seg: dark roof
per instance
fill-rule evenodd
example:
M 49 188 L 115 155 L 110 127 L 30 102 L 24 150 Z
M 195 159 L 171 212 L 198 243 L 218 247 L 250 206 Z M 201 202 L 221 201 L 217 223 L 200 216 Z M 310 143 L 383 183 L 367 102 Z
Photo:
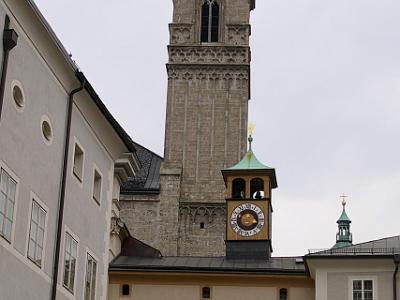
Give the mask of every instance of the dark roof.
M 76 64 L 72 59 L 61 42 L 58 38 L 53 30 L 47 21 L 44 17 L 35 3 L 31 0 L 27 0 L 27 2 L 54 43 L 59 50 L 61 54 L 69 65 L 79 81 L 86 80 L 85 88 L 99 109 L 108 121 L 124 143 L 131 153 L 135 153 L 136 150 L 130 137 L 114 118 L 99 97 L 93 88 L 84 75 L 79 69 Z
M 287 274 L 298 275 L 305 275 L 306 271 L 302 258 L 298 257 L 276 257 L 268 259 L 228 259 L 225 257 L 170 257 L 150 258 L 136 257 L 120 256 L 110 263 L 109 271 L 119 271 L 132 272 L 136 271 L 147 272 L 191 272 L 202 273 L 207 272 L 222 273 L 238 273 L 261 274 L 270 274 L 283 275 Z
M 124 184 L 121 189 L 121 193 L 128 194 L 146 194 L 151 193 L 156 194 L 160 192 L 160 169 L 163 158 L 153 152 L 142 146 L 136 143 L 133 143 L 136 149 L 136 153 L 138 157 L 142 167 L 141 168 L 134 178 L 130 178 L 127 183 Z
M 161 257 L 162 255 L 160 251 L 131 236 L 128 236 L 123 242 L 121 251 L 121 255 L 124 256 L 144 257 L 148 257 L 153 258 Z
M 326 257 L 328 256 L 333 257 L 353 257 L 357 256 L 361 257 L 370 256 L 392 256 L 395 254 L 400 254 L 400 236 L 394 236 L 392 237 L 384 238 L 340 248 L 335 248 L 324 250 L 310 250 L 310 254 L 306 256 L 307 258 L 316 257 Z

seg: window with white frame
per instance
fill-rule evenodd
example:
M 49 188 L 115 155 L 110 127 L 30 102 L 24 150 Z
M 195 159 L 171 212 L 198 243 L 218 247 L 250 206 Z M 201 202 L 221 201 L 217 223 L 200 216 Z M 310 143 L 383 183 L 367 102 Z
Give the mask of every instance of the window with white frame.
M 76 177 L 81 181 L 82 181 L 83 175 L 83 169 L 84 157 L 84 153 L 81 147 L 76 143 L 75 144 L 74 149 L 73 168 L 73 172 Z
M 374 288 L 373 280 L 369 279 L 367 280 L 359 280 L 357 279 L 352 281 L 352 299 L 355 300 L 373 300 Z
M 85 293 L 84 300 L 95 300 L 96 280 L 97 265 L 97 261 L 89 254 L 87 254 L 86 274 L 85 281 Z
M 45 229 L 46 212 L 37 202 L 33 200 L 32 203 L 31 219 L 28 246 L 28 258 L 41 268 L 42 265 L 42 259 Z
M 9 242 L 11 242 L 11 235 L 13 223 L 14 209 L 15 205 L 16 189 L 16 183 L 7 172 L 3 168 L 0 171 L 0 235 L 4 238 Z
M 68 233 L 66 233 L 65 242 L 64 265 L 64 272 L 63 283 L 64 287 L 72 293 L 74 292 L 75 275 L 77 255 L 78 242 Z
M 100 173 L 95 169 L 94 170 L 93 189 L 93 194 L 92 196 L 95 201 L 99 204 L 100 204 L 101 191 L 102 185 L 102 177 Z

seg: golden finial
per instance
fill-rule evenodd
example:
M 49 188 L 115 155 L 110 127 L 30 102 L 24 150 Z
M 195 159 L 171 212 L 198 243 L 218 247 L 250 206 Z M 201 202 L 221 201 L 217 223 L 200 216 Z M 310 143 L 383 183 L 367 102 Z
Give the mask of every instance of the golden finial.
M 249 145 L 249 151 L 252 151 L 252 147 L 253 137 L 252 137 L 255 126 L 253 123 L 250 123 L 249 126 L 248 131 L 249 129 L 249 135 L 248 139 Z
M 349 197 L 343 193 L 340 197 L 342 200 L 342 205 L 344 210 L 345 208 L 345 207 L 347 203 L 346 197 L 347 198 Z
M 253 132 L 255 128 L 255 124 L 251 123 L 250 123 L 248 128 L 249 134 L 249 136 L 253 136 Z

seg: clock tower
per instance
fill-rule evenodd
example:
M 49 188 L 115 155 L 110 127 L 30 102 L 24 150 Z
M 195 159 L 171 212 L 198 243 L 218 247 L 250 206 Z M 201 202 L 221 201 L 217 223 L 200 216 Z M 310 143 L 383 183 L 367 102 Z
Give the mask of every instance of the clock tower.
M 272 215 L 271 192 L 277 185 L 275 170 L 259 162 L 252 150 L 252 134 L 251 132 L 248 139 L 249 143 L 249 150 L 240 162 L 232 167 L 223 169 L 222 173 L 225 181 L 226 189 L 227 216 L 226 220 L 226 254 L 227 258 L 269 258 L 272 251 L 271 236 L 271 219 Z

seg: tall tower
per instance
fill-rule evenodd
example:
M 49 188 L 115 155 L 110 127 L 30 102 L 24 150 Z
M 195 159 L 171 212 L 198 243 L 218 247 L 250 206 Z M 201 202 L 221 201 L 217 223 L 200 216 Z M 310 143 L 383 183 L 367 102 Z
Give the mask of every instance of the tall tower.
M 180 214 L 179 219 L 178 255 L 211 255 L 224 254 L 224 228 L 216 223 L 224 224 L 225 212 L 224 207 L 225 185 L 220 170 L 237 163 L 245 153 L 248 116 L 248 103 L 250 92 L 250 50 L 249 45 L 250 27 L 249 22 L 250 12 L 255 6 L 255 0 L 174 0 L 173 22 L 169 25 L 170 33 L 170 43 L 168 47 L 169 60 L 167 64 L 168 85 L 164 161 L 163 170 L 180 170 L 181 175 L 179 197 Z

